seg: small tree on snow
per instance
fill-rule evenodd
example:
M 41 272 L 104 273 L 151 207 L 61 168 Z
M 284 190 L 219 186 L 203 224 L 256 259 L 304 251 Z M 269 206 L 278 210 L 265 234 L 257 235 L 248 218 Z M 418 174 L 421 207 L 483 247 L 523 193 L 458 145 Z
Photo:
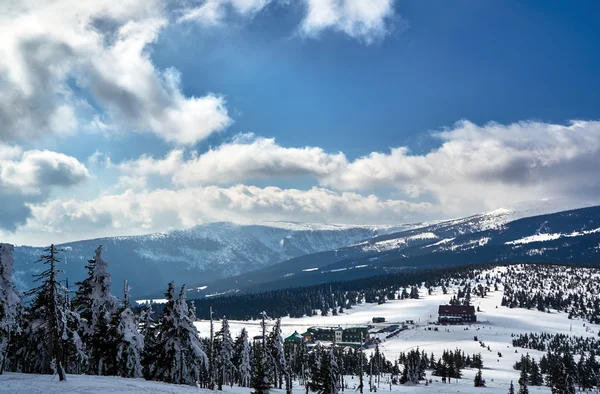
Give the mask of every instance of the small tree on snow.
M 474 387 L 485 387 L 485 380 L 483 379 L 481 369 L 479 369 L 475 376 L 474 381 Z
M 512 380 L 509 387 L 509 389 L 508 394 L 515 394 L 514 386 Z

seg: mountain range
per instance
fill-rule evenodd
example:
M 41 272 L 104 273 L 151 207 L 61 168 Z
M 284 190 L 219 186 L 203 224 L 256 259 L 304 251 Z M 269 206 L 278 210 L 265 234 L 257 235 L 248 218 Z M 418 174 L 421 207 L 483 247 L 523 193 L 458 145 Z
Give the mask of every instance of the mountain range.
M 128 280 L 134 298 L 160 298 L 168 282 L 173 280 L 178 284 L 187 283 L 190 297 L 212 296 L 225 293 L 299 286 L 336 280 L 344 280 L 397 270 L 455 264 L 516 259 L 535 261 L 558 259 L 585 263 L 597 255 L 594 245 L 580 244 L 600 237 L 600 232 L 592 232 L 599 227 L 600 207 L 569 213 L 564 211 L 587 205 L 578 202 L 555 200 L 546 200 L 525 203 L 459 219 L 421 223 L 400 224 L 395 226 L 344 225 L 274 222 L 251 224 L 238 224 L 223 222 L 205 224 L 189 229 L 140 236 L 112 237 L 74 242 L 58 245 L 62 251 L 60 267 L 71 284 L 85 277 L 85 265 L 100 244 L 103 248 L 103 257 L 108 261 L 114 287 Z M 18 245 L 15 249 L 15 280 L 21 291 L 33 287 L 32 276 L 43 268 L 36 263 L 44 248 Z M 561 242 L 569 242 L 571 254 L 562 255 Z
M 338 248 L 380 235 L 422 226 L 422 223 L 393 226 L 353 226 L 275 222 L 245 225 L 223 222 L 216 222 L 197 226 L 190 229 L 138 236 L 111 237 L 67 243 L 59 245 L 61 262 L 59 268 L 65 272 L 63 276 L 72 284 L 85 276 L 86 261 L 93 258 L 95 249 L 102 244 L 104 258 L 109 264 L 113 284 L 119 287 L 124 280 L 128 280 L 133 298 L 159 291 L 172 279 L 179 284 L 201 281 L 214 281 L 265 267 L 300 256 Z M 15 280 L 20 290 L 33 288 L 32 275 L 40 272 L 42 267 L 36 262 L 44 249 L 39 247 L 17 246 L 15 250 Z
M 188 289 L 197 296 L 207 296 L 243 291 L 259 291 L 302 286 L 341 280 L 347 280 L 402 270 L 503 261 L 536 262 L 556 262 L 589 263 L 600 262 L 600 206 L 561 211 L 568 206 L 551 201 L 541 201 L 534 203 L 525 203 L 459 219 L 439 222 L 395 233 L 378 236 L 346 247 L 299 257 L 261 269 L 211 283 L 207 283 Z

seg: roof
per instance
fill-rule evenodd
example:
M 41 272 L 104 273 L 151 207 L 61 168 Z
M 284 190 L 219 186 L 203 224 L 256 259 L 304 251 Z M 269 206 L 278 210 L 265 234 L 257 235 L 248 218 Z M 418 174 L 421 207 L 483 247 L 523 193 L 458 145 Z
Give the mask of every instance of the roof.
M 470 305 L 440 305 L 439 308 L 438 313 L 439 315 L 452 314 L 468 314 L 473 315 L 475 314 L 475 310 L 474 306 Z
M 295 331 L 293 334 L 286 338 L 284 339 L 288 341 L 299 340 L 304 340 L 304 337 L 297 333 L 299 332 Z

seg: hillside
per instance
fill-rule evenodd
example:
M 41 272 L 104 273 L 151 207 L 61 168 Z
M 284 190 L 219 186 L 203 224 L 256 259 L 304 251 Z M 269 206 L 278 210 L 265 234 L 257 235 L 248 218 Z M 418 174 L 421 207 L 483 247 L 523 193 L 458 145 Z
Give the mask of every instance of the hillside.
M 199 296 L 236 291 L 255 291 L 308 285 L 338 280 L 348 280 L 397 270 L 471 264 L 500 261 L 540 261 L 586 263 L 597 261 L 600 257 L 600 206 L 560 212 L 555 212 L 561 207 L 549 202 L 542 202 L 538 205 L 530 203 L 510 208 L 500 209 L 466 218 L 441 222 L 392 234 L 381 235 L 347 247 L 299 257 L 262 269 L 212 283 L 202 282 L 203 289 L 195 293 Z
M 247 225 L 222 222 L 197 226 L 191 229 L 139 236 L 115 237 L 80 241 L 58 245 L 63 250 L 61 268 L 71 283 L 84 277 L 85 262 L 92 257 L 98 245 L 103 245 L 103 254 L 110 265 L 113 283 L 122 283 L 126 278 L 132 288 L 132 296 L 137 296 L 163 289 L 168 281 L 173 280 L 179 283 L 190 282 L 190 278 L 202 278 L 211 281 L 266 267 L 292 258 L 345 246 L 379 235 L 421 226 L 423 224 L 410 224 L 398 226 L 352 226 L 275 222 Z M 35 265 L 44 248 L 19 246 L 15 248 L 15 280 L 21 290 L 32 288 L 32 275 L 40 269 Z

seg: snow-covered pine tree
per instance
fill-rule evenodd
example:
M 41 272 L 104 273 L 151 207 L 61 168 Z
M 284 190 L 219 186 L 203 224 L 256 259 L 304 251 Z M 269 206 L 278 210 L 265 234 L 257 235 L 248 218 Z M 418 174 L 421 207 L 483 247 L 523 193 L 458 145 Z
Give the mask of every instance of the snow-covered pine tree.
M 111 280 L 108 270 L 108 264 L 102 257 L 102 247 L 101 245 L 96 249 L 93 264 L 91 286 L 91 317 L 90 330 L 91 336 L 89 345 L 90 357 L 90 372 L 94 374 L 102 375 L 111 370 L 114 370 L 114 359 L 111 353 L 110 342 L 109 333 L 112 316 L 116 309 L 117 299 L 110 294 Z
M 2 374 L 6 365 L 8 348 L 12 337 L 14 333 L 18 333 L 20 330 L 18 319 L 22 305 L 20 296 L 17 292 L 12 278 L 13 272 L 13 246 L 8 244 L 0 244 L 0 374 Z
M 323 350 L 319 349 L 314 351 L 319 351 L 321 354 L 319 358 L 320 360 L 319 366 L 313 371 L 310 385 L 311 390 L 321 394 L 337 394 L 339 390 L 338 381 L 338 373 L 339 375 L 338 366 L 335 357 L 333 347 L 328 350 Z
M 285 357 L 284 346 L 281 329 L 281 323 L 280 319 L 277 319 L 267 340 L 267 346 L 270 356 L 273 374 L 272 379 L 273 385 L 278 387 L 280 390 L 282 387 L 284 374 L 287 368 L 287 365 Z
M 172 281 L 165 296 L 167 301 L 163 310 L 163 315 L 155 328 L 157 332 L 155 342 L 146 354 L 145 360 L 148 370 L 148 375 L 150 379 L 163 381 L 169 383 L 196 385 L 198 381 L 203 363 L 207 364 L 208 360 L 202 348 L 197 329 L 189 316 L 189 310 L 186 300 L 185 286 L 182 286 L 178 300 L 174 301 L 174 285 Z
M 73 310 L 69 290 L 69 283 L 67 278 L 64 290 L 64 306 L 66 321 L 65 330 L 62 336 L 64 342 L 65 356 L 65 369 L 67 373 L 80 374 L 88 359 L 84 343 L 80 335 L 83 326 L 83 322 L 79 314 Z
M 116 374 L 122 377 L 133 378 L 137 378 L 142 377 L 142 369 L 141 360 L 144 344 L 143 336 L 138 330 L 138 323 L 134 314 L 130 307 L 129 296 L 129 288 L 126 280 L 124 288 L 124 294 L 122 306 L 116 315 L 116 327 L 114 327 L 116 340 L 115 345 L 116 354 L 115 369 Z
M 209 379 L 208 386 L 209 384 L 209 389 L 214 390 L 215 386 L 216 374 L 215 352 L 214 329 L 214 324 L 212 307 L 209 308 L 210 332 L 209 344 L 208 363 L 208 369 Z
M 190 318 L 193 322 L 197 320 L 197 312 L 194 299 L 189 303 L 189 316 Z
M 174 336 L 175 327 L 174 306 L 174 282 L 169 282 L 167 292 L 164 294 L 166 301 L 164 305 L 161 318 L 152 327 L 148 327 L 145 339 L 145 344 L 143 360 L 143 365 L 145 369 L 145 374 L 147 379 L 154 380 L 168 381 L 173 378 L 174 372 L 172 372 L 172 361 L 175 355 L 168 352 L 164 345 L 170 337 Z
M 87 276 L 83 281 L 75 282 L 77 289 L 71 303 L 72 309 L 79 314 L 83 325 L 83 332 L 81 334 L 82 338 L 87 342 L 89 336 L 90 326 L 92 319 L 92 285 L 94 265 L 94 260 L 89 260 L 85 267 L 87 271 Z
M 268 394 L 272 386 L 269 379 L 269 367 L 267 346 L 266 341 L 267 337 L 266 330 L 266 312 L 261 312 L 261 323 L 262 339 L 260 344 L 255 344 L 254 349 L 254 359 L 251 380 L 251 387 L 254 389 L 253 394 Z
M 33 300 L 26 310 L 27 323 L 24 336 L 27 340 L 25 360 L 27 360 L 26 372 L 49 373 L 57 373 L 60 381 L 66 380 L 64 365 L 64 342 L 63 337 L 66 327 L 66 314 L 64 308 L 64 292 L 58 280 L 60 273 L 56 266 L 59 261 L 58 256 L 58 250 L 52 245 L 45 249 L 39 261 L 49 267 L 39 274 L 35 275 L 35 281 L 42 284 L 24 294 L 28 297 L 33 296 Z
M 328 375 L 324 375 L 324 389 L 323 394 L 338 394 L 339 388 L 338 382 L 339 378 L 339 370 L 337 362 L 335 356 L 334 349 L 332 346 L 329 351 L 328 364 Z M 324 360 L 328 358 L 323 357 Z
M 217 375 L 218 390 L 222 390 L 223 385 L 231 384 L 232 378 L 233 366 L 232 362 L 233 352 L 233 341 L 231 337 L 229 325 L 227 318 L 224 315 L 222 322 L 221 329 L 217 332 L 216 336 L 219 344 L 217 356 L 217 365 L 218 377 Z
M 154 313 L 152 309 L 152 301 L 147 302 L 141 309 L 139 318 L 140 324 L 140 331 L 144 336 L 145 341 L 147 341 L 147 335 L 149 331 L 151 331 L 153 324 L 154 326 L 154 321 L 152 317 Z
M 242 328 L 240 335 L 236 339 L 234 347 L 237 361 L 236 366 L 238 377 L 238 384 L 242 387 L 248 387 L 250 383 L 251 371 L 251 352 L 250 345 L 247 332 L 245 328 Z

